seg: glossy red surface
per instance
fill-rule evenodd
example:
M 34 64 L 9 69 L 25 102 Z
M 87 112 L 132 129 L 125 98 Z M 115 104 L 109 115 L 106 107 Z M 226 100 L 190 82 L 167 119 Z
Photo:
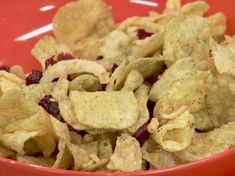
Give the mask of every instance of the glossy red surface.
M 39 65 L 30 53 L 31 49 L 35 43 L 42 35 L 51 34 L 51 19 L 57 8 L 70 0 L 18 0 L 20 1 L 12 0 L 5 1 L 1 0 L 0 5 L 0 65 L 4 64 L 7 65 L 19 64 L 23 66 L 27 72 L 31 72 L 32 69 L 39 68 Z M 58 170 L 23 164 L 9 159 L 0 158 L 0 176 L 76 176 L 146 176 L 200 176 L 231 176 L 235 175 L 235 169 L 234 165 L 235 161 L 235 147 L 222 153 L 207 159 L 183 165 L 161 170 L 137 172 L 131 173 L 95 173 L 81 172 Z M 138 4 L 144 0 L 106 0 L 113 7 L 113 11 L 116 21 L 121 21 L 127 17 L 138 15 L 142 16 L 147 14 L 150 11 L 157 11 L 161 12 L 165 4 L 165 0 L 155 0 L 147 1 L 149 5 Z M 224 12 L 228 18 L 228 34 L 235 34 L 235 8 L 233 0 L 207 0 L 211 6 L 210 12 L 208 14 L 220 11 Z M 42 33 L 31 38 L 29 34 L 34 34 L 40 31 L 47 31 L 49 32 Z M 183 0 L 183 2 L 188 2 L 191 0 Z

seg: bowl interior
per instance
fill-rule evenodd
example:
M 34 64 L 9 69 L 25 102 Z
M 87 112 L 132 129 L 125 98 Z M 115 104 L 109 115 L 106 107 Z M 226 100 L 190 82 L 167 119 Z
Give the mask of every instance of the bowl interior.
M 72 0 L 42 0 L 38 1 L 32 0 L 23 0 L 21 1 L 9 0 L 0 2 L 0 65 L 11 65 L 18 64 L 23 66 L 26 72 L 31 72 L 32 69 L 40 69 L 39 63 L 35 60 L 31 54 L 31 50 L 34 45 L 43 35 L 47 34 L 52 35 L 52 18 L 57 9 L 65 3 Z M 163 176 L 173 176 L 177 173 L 185 172 L 180 175 L 197 175 L 201 172 L 194 168 L 206 168 L 213 170 L 217 167 L 221 170 L 221 166 L 225 171 L 232 167 L 232 165 L 235 161 L 235 149 L 232 149 L 225 152 L 214 157 L 209 158 L 205 160 L 189 164 L 186 165 L 189 167 L 182 166 L 178 166 L 175 168 L 170 168 L 165 170 L 161 170 L 156 172 L 140 173 L 133 174 L 133 175 L 155 175 L 155 174 Z M 149 11 L 156 11 L 161 12 L 165 6 L 165 0 L 106 0 L 112 7 L 114 16 L 116 21 L 119 22 L 128 17 L 136 15 L 142 16 L 147 15 Z M 38 172 L 38 176 L 47 170 L 47 175 L 52 175 L 56 174 L 61 175 L 81 175 L 74 172 L 67 172 L 67 174 L 62 171 L 47 169 L 40 169 L 40 167 L 32 167 L 28 165 L 20 164 L 17 162 L 6 159 L 0 158 L 0 174 L 1 176 L 2 169 L 11 165 L 9 168 L 4 171 L 7 175 L 17 176 L 17 172 L 25 172 L 25 176 L 27 175 L 25 171 L 31 169 L 30 174 L 34 173 L 33 169 Z M 235 10 L 234 1 L 216 0 L 205 0 L 212 6 L 207 14 L 208 15 L 219 11 L 224 12 L 228 19 L 228 27 L 227 34 L 235 34 Z M 183 2 L 190 2 L 190 0 L 183 0 Z M 132 174 L 120 174 L 121 175 L 132 175 Z M 208 172 L 207 176 L 211 174 L 212 172 Z M 104 174 L 93 174 L 98 176 Z M 228 164 L 220 165 L 226 162 Z M 177 172 L 172 171 L 178 169 Z M 81 174 L 89 176 L 89 174 Z M 216 174 L 216 169 L 213 173 Z

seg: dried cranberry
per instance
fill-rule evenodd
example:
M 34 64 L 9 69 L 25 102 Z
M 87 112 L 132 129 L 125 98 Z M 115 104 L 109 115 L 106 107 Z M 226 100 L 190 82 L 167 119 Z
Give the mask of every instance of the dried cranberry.
M 51 81 L 53 82 L 57 82 L 59 79 L 60 78 L 55 78 Z
M 68 81 L 72 81 L 72 77 L 69 75 L 68 74 L 67 79 Z
M 162 70 L 158 73 L 155 74 L 150 77 L 149 77 L 145 80 L 151 85 L 152 85 L 159 80 L 161 76 L 167 68 L 165 64 L 164 63 Z
M 114 64 L 111 71 L 112 73 L 117 69 L 118 65 L 116 64 Z
M 153 115 L 154 107 L 156 103 L 149 100 L 148 99 L 147 105 L 149 113 L 149 117 L 152 118 L 153 118 Z
M 147 127 L 149 123 L 150 122 L 147 122 L 143 124 L 133 135 L 133 137 L 135 137 L 138 141 L 141 147 L 142 147 L 146 140 L 147 142 L 148 138 L 149 140 L 150 134 L 147 130 Z
M 147 160 L 146 163 L 146 170 L 150 170 L 150 164 Z
M 54 65 L 57 61 L 54 60 L 54 56 L 52 56 L 52 57 L 47 59 L 45 62 L 45 69 L 46 69 L 50 66 Z
M 83 137 L 87 134 L 88 134 L 86 131 L 82 130 L 78 132 L 80 133 L 79 134 Z
M 45 67 L 47 70 L 48 67 L 53 65 L 59 61 L 66 60 L 74 59 L 74 56 L 70 55 L 72 54 L 64 53 L 60 53 L 55 60 L 55 56 L 53 56 L 49 58 L 45 61 Z
M 96 60 L 102 60 L 103 58 L 103 56 L 98 56 L 97 55 Z
M 26 78 L 26 85 L 36 84 L 39 83 L 40 80 L 42 76 L 42 72 L 37 70 L 33 70 L 31 74 L 29 74 Z
M 102 84 L 101 87 L 102 91 L 105 91 L 106 89 L 107 84 Z
M 147 78 L 146 81 L 147 82 L 151 85 L 152 85 L 159 80 L 161 75 L 157 74 L 159 75 L 154 75 L 150 77 Z
M 165 72 L 165 71 L 167 68 L 168 67 L 164 64 L 160 73 L 158 74 L 161 75 Z
M 57 141 L 56 146 L 53 152 L 50 157 L 54 159 L 56 159 L 57 156 L 59 152 L 59 148 L 58 150 L 59 146 L 58 148 L 58 143 Z
M 153 33 L 149 33 L 147 32 L 143 29 L 138 29 L 137 31 L 138 39 L 142 40 L 153 35 Z
M 53 99 L 52 95 L 46 95 L 43 99 L 42 98 L 38 104 L 44 108 L 48 113 L 55 117 L 58 115 L 59 115 L 60 112 L 58 103 L 54 100 Z
M 9 72 L 10 71 L 10 67 L 8 66 L 3 65 L 1 66 L 0 67 L 0 71 L 4 71 Z
M 35 157 L 42 157 L 43 155 L 44 154 L 40 151 L 41 150 L 37 148 L 37 150 L 32 152 L 33 153 L 29 152 L 31 153 L 26 153 L 29 155 Z M 26 149 L 25 149 L 27 151 L 31 151 Z M 37 147 L 36 145 L 35 147 Z M 27 146 L 27 145 L 26 144 L 26 146 Z
M 195 131 L 198 133 L 205 133 L 209 131 L 207 130 L 197 129 L 196 127 Z
M 74 59 L 74 56 L 70 55 L 72 54 L 66 53 L 60 53 L 57 57 L 57 61 L 68 60 Z

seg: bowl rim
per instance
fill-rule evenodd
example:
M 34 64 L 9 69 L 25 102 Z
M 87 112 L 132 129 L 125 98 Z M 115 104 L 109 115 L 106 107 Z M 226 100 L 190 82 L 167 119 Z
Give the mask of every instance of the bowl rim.
M 212 156 L 199 160 L 188 163 L 178 165 L 162 169 L 149 170 L 145 171 L 125 172 L 89 172 L 81 171 L 67 170 L 52 168 L 35 165 L 31 164 L 27 164 L 22 162 L 11 159 L 5 158 L 0 156 L 0 165 L 4 163 L 4 164 L 14 168 L 20 168 L 24 170 L 30 170 L 36 172 L 46 173 L 51 174 L 65 174 L 69 176 L 81 175 L 82 176 L 121 176 L 130 176 L 130 172 L 133 175 L 143 176 L 147 176 L 155 174 L 169 173 L 177 171 L 183 171 L 187 169 L 194 168 L 198 168 L 201 166 L 211 164 L 215 162 L 225 158 L 230 157 L 231 154 L 235 154 L 235 145 L 234 147 L 218 153 Z
M 226 150 L 209 157 L 199 160 L 188 163 L 178 165 L 167 168 L 151 170 L 144 171 L 126 172 L 90 172 L 82 171 L 68 170 L 52 168 L 35 165 L 31 164 L 27 164 L 22 162 L 11 159 L 0 157 L 0 164 L 4 163 L 11 166 L 16 168 L 20 167 L 25 170 L 30 170 L 34 169 L 36 171 L 34 172 L 39 172 L 51 174 L 64 174 L 73 176 L 77 175 L 86 176 L 121 176 L 119 175 L 126 176 L 130 176 L 130 172 L 133 175 L 143 176 L 147 176 L 153 174 L 170 173 L 174 171 L 182 171 L 188 169 L 192 167 L 199 167 L 206 164 L 212 163 L 227 157 L 233 153 L 235 153 L 235 147 Z

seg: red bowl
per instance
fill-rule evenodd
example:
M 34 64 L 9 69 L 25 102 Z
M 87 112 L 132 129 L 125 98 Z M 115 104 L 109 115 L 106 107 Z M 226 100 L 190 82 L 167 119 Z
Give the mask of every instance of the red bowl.
M 11 65 L 18 64 L 23 66 L 28 73 L 35 68 L 40 68 L 39 63 L 31 56 L 31 49 L 33 46 L 42 35 L 51 34 L 51 22 L 53 15 L 59 7 L 70 0 L 42 0 L 38 1 L 32 0 L 22 0 L 18 1 L 12 0 L 0 1 L 0 65 Z M 19 162 L 3 158 L 0 157 L 0 176 L 55 176 L 53 175 L 62 176 L 154 176 L 199 176 L 230 176 L 235 175 L 235 169 L 234 165 L 235 161 L 235 148 L 234 148 L 221 153 L 206 159 L 187 164 L 159 170 L 135 172 L 129 173 L 122 173 L 118 172 L 114 173 L 94 173 L 62 170 L 46 168 L 38 166 L 24 164 Z M 121 21 L 128 17 L 135 15 L 147 15 L 148 11 L 156 11 L 161 12 L 165 4 L 165 0 L 106 0 L 113 7 L 113 11 L 116 21 Z M 225 13 L 228 19 L 228 34 L 235 34 L 235 10 L 234 1 L 230 0 L 206 0 L 211 6 L 209 14 L 221 11 Z M 183 0 L 183 2 L 190 2 L 190 0 Z

